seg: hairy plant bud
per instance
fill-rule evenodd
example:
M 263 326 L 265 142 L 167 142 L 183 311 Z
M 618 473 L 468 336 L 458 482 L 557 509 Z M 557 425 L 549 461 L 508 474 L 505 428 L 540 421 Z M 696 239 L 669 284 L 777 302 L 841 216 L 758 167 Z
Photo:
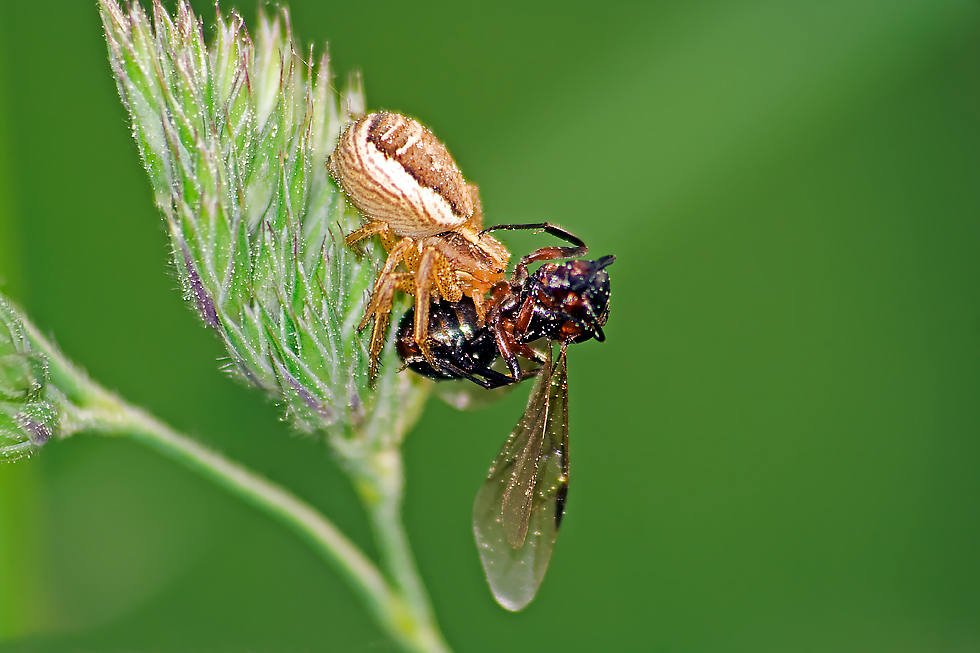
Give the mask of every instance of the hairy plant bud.
M 336 93 L 326 56 L 301 58 L 284 9 L 267 16 L 261 11 L 257 28 L 251 36 L 238 16 L 218 14 L 212 44 L 205 44 L 201 23 L 187 2 L 180 2 L 172 18 L 156 0 L 150 16 L 135 2 L 122 7 L 113 0 L 100 0 L 110 59 L 120 96 L 131 116 L 133 133 L 171 239 L 174 263 L 190 304 L 223 341 L 230 357 L 227 370 L 273 395 L 298 430 L 349 439 L 357 434 L 403 432 L 425 394 L 425 386 L 409 375 L 395 375 L 398 365 L 392 342 L 384 350 L 386 376 L 373 387 L 369 384 L 366 337 L 355 330 L 381 258 L 382 248 L 367 248 L 366 256 L 355 256 L 343 239 L 361 220 L 328 174 L 325 163 L 344 128 L 365 106 L 358 77 L 343 95 Z

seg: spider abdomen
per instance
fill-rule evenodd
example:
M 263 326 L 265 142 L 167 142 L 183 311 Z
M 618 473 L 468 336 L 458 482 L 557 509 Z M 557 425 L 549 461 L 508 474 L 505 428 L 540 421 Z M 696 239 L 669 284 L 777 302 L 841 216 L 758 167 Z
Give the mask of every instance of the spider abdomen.
M 447 149 L 433 134 L 414 119 L 396 113 L 380 112 L 366 115 L 357 121 L 344 132 L 329 162 L 330 171 L 357 208 L 369 219 L 386 222 L 392 234 L 417 238 L 452 230 L 462 225 L 473 217 L 474 205 L 470 189 Z

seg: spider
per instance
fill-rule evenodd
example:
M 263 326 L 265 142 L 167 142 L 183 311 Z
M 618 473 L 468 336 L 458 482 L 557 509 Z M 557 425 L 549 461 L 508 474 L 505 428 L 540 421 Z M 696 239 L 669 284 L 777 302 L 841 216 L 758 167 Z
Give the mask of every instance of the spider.
M 344 239 L 348 246 L 377 234 L 388 255 L 377 277 L 359 330 L 374 321 L 369 346 L 370 359 L 369 378 L 375 379 L 396 289 L 414 295 L 414 337 L 425 360 L 435 362 L 428 344 L 429 306 L 435 300 L 458 302 L 465 296 L 472 300 L 479 326 L 483 326 L 487 310 L 484 296 L 502 279 L 511 255 L 503 244 L 488 234 L 495 229 L 538 229 L 562 231 L 546 223 L 530 225 L 507 225 L 483 229 L 483 213 L 477 185 L 467 183 L 444 145 L 416 120 L 396 113 L 382 112 L 365 115 L 345 130 L 328 162 L 329 171 L 367 222 Z M 541 260 L 582 256 L 586 250 L 583 243 L 575 239 L 576 247 L 545 247 L 522 259 Z

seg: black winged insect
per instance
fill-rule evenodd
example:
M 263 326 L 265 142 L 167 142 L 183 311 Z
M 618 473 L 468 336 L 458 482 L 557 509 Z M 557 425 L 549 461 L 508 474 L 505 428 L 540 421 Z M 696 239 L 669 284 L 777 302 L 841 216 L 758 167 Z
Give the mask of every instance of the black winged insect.
M 508 610 L 521 610 L 532 600 L 544 576 L 563 515 L 569 479 L 568 436 L 567 345 L 593 339 L 604 340 L 603 328 L 609 313 L 610 282 L 606 269 L 615 257 L 544 264 L 535 272 L 528 275 L 527 263 L 547 257 L 545 247 L 520 260 L 510 282 L 498 284 L 492 291 L 485 325 L 480 325 L 470 299 L 435 303 L 430 307 L 429 346 L 434 361 L 426 360 L 413 337 L 413 318 L 411 311 L 402 319 L 397 340 L 398 352 L 409 368 L 433 379 L 468 379 L 486 388 L 515 384 L 533 375 L 536 379 L 525 412 L 493 464 L 474 504 L 474 531 L 487 579 L 497 601 Z M 517 356 L 541 363 L 539 368 L 522 371 Z M 492 368 L 498 357 L 504 360 L 510 375 Z M 546 339 L 544 354 L 528 344 L 539 339 Z M 552 356 L 555 341 L 561 346 L 557 360 Z

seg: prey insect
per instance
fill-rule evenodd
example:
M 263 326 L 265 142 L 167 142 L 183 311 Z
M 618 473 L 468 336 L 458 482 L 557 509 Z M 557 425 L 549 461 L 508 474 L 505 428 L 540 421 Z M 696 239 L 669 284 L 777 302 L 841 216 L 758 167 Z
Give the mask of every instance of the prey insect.
M 414 309 L 409 309 L 399 325 L 395 348 L 406 366 L 423 376 L 437 380 L 466 379 L 485 388 L 490 389 L 513 384 L 519 380 L 493 368 L 493 364 L 500 356 L 493 334 L 487 326 L 480 326 L 474 304 L 470 298 L 465 297 L 458 302 L 436 302 L 429 309 L 428 345 L 433 358 L 431 363 L 426 359 L 414 338 Z
M 473 304 L 466 298 L 454 303 L 438 302 L 431 305 L 428 335 L 432 360 L 426 359 L 414 338 L 414 314 L 411 308 L 400 322 L 396 344 L 398 353 L 406 365 L 421 375 L 438 380 L 467 379 L 488 389 L 516 383 L 532 376 L 535 370 L 522 371 L 518 356 L 540 363 L 544 361 L 543 354 L 527 344 L 543 338 L 568 343 L 584 342 L 589 339 L 604 340 L 603 326 L 608 316 L 610 290 L 607 268 L 615 259 L 608 255 L 594 261 L 582 259 L 563 263 L 546 263 L 530 276 L 518 266 L 511 284 L 500 283 L 493 291 L 485 325 L 480 325 Z M 503 359 L 510 375 L 492 368 L 498 357 Z
M 493 301 L 491 327 L 498 330 L 498 344 L 511 338 L 519 344 L 546 338 L 545 358 L 538 372 L 525 412 L 498 455 L 476 497 L 473 512 L 474 531 L 487 579 L 497 601 L 511 611 L 522 610 L 534 597 L 544 576 L 564 513 L 569 481 L 567 357 L 567 345 L 593 339 L 602 341 L 609 312 L 610 284 L 606 269 L 615 259 L 608 255 L 595 261 L 579 260 L 562 263 L 545 263 L 531 277 L 518 265 L 509 291 L 499 290 Z M 503 356 L 516 380 L 521 371 L 514 356 Z M 552 360 L 553 341 L 560 342 L 559 358 Z
M 604 340 L 603 327 L 608 317 L 610 290 L 607 268 L 615 259 L 608 255 L 595 261 L 582 259 L 563 263 L 546 263 L 531 275 L 519 262 L 510 283 L 494 289 L 485 327 L 477 325 L 473 308 L 465 298 L 457 303 L 440 302 L 431 308 L 429 331 L 434 364 L 422 357 L 412 335 L 413 316 L 406 315 L 399 328 L 398 351 L 407 365 L 422 375 L 437 379 L 467 379 L 488 388 L 517 383 L 530 376 L 537 376 L 525 412 L 496 459 L 475 501 L 473 516 L 474 531 L 489 584 L 499 604 L 510 610 L 522 610 L 533 598 L 544 577 L 564 511 L 569 475 L 568 440 L 567 345 L 593 339 Z M 539 368 L 522 372 L 517 355 L 542 363 Z M 548 343 L 543 354 L 527 344 L 543 338 Z M 503 358 L 511 375 L 492 368 L 492 363 Z M 560 342 L 560 354 L 556 362 L 552 357 L 553 342 Z

